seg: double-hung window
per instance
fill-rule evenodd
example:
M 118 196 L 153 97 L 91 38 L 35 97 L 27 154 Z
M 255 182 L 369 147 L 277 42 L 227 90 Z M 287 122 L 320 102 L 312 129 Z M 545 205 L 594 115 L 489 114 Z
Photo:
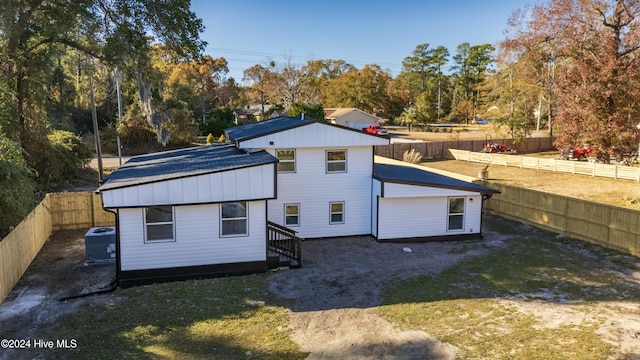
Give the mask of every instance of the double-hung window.
M 295 163 L 296 154 L 294 149 L 288 149 L 286 150 L 276 150 L 276 156 L 279 161 L 277 165 L 277 169 L 278 173 L 296 173 L 296 161 Z
M 342 173 L 347 172 L 347 150 L 326 150 L 326 173 Z
M 330 205 L 330 224 L 342 224 L 345 222 L 344 219 L 344 202 L 331 202 Z
M 174 223 L 173 206 L 152 206 L 144 209 L 145 233 L 145 242 L 149 243 L 152 242 L 160 242 L 175 241 L 174 232 Z
M 448 224 L 447 231 L 459 231 L 464 229 L 464 213 L 465 197 L 452 197 L 448 199 L 449 204 L 448 209 Z
M 221 232 L 221 236 L 248 236 L 248 215 L 247 202 L 230 202 L 221 204 L 220 226 Z
M 299 226 L 300 224 L 299 204 L 285 204 L 285 226 Z

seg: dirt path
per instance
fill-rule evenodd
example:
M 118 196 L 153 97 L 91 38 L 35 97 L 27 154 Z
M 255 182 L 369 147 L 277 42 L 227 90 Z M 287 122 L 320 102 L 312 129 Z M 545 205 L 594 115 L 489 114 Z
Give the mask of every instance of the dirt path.
M 282 298 L 296 300 L 290 311 L 290 326 L 293 331 L 293 339 L 301 346 L 301 350 L 311 353 L 308 359 L 454 359 L 458 350 L 454 347 L 438 341 L 426 333 L 419 331 L 401 331 L 377 315 L 375 307 L 380 305 L 382 289 L 397 279 L 427 274 L 436 274 L 466 257 L 481 255 L 496 246 L 504 246 L 503 242 L 494 237 L 492 241 L 482 240 L 451 243 L 439 242 L 416 244 L 380 244 L 370 237 L 349 238 L 307 241 L 303 244 L 305 266 L 293 272 L 285 270 L 270 277 L 270 289 Z M 465 251 L 454 251 L 464 246 Z M 406 252 L 404 248 L 409 248 L 412 252 Z

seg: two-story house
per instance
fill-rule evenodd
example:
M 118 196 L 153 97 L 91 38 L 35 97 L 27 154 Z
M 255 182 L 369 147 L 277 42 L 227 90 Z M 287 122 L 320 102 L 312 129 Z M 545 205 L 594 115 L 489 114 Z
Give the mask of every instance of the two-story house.
M 372 235 L 381 241 L 409 241 L 448 238 L 468 238 L 480 235 L 482 200 L 497 191 L 480 185 L 461 181 L 410 167 L 374 163 L 373 146 L 389 144 L 389 139 L 366 134 L 352 129 L 307 119 L 283 117 L 226 129 L 228 143 L 203 146 L 134 157 L 107 177 L 98 191 L 102 194 L 103 208 L 116 213 L 116 266 L 120 285 L 264 271 L 270 267 L 284 264 L 300 266 L 300 237 L 315 238 L 361 235 Z

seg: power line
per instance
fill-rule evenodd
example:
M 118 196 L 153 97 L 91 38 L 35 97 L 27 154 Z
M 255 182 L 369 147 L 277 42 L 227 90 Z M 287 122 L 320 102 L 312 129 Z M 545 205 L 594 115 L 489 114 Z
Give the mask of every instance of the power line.
M 250 51 L 233 49 L 219 48 L 207 46 L 207 49 L 213 53 L 219 53 L 237 55 L 242 55 L 251 57 L 272 58 L 290 58 L 296 60 L 308 61 L 321 59 L 319 57 L 313 56 L 303 56 L 288 54 L 278 54 L 254 51 Z M 362 65 L 375 64 L 381 67 L 387 67 L 396 71 L 401 67 L 401 64 L 396 64 L 381 62 L 357 60 L 340 59 L 350 64 L 355 65 Z M 228 61 L 231 60 L 241 62 L 251 63 L 255 60 L 233 58 L 229 58 Z

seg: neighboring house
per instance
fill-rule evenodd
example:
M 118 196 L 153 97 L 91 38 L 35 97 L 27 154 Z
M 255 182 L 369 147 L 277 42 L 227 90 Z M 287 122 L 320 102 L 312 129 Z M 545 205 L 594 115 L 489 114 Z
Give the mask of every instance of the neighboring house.
M 374 235 L 381 241 L 431 240 L 445 237 L 463 239 L 480 235 L 482 198 L 498 192 L 490 188 L 445 177 L 414 168 L 374 163 L 373 146 L 389 144 L 389 139 L 308 119 L 282 117 L 226 129 L 225 136 L 231 144 L 204 146 L 135 157 L 107 177 L 98 191 L 102 194 L 104 208 L 117 213 L 117 272 L 122 285 L 155 281 L 263 271 L 270 267 L 286 264 L 300 266 L 300 244 L 297 235 L 308 238 L 366 235 Z
M 366 127 L 363 125 L 375 124 L 379 124 L 380 119 L 376 116 L 356 108 L 324 108 L 326 122 L 347 127 L 352 127 L 357 125 L 355 124 L 363 124 L 359 127 Z

